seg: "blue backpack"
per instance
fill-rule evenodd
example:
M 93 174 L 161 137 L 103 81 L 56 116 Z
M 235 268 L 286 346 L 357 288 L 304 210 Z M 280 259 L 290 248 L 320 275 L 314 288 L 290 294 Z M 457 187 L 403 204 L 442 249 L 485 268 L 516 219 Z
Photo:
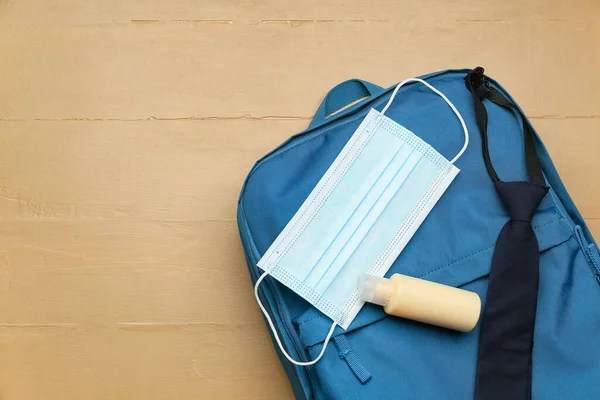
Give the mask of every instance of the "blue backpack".
M 346 331 L 337 327 L 322 359 L 314 366 L 302 367 L 291 364 L 278 352 L 297 399 L 381 399 L 456 400 L 473 398 L 479 329 L 464 334 L 390 316 L 379 307 L 367 304 Z M 540 248 L 540 280 L 533 360 L 533 399 L 600 399 L 600 255 L 591 235 L 562 182 L 544 146 L 537 137 L 537 149 L 550 191 L 538 209 L 533 221 Z M 484 300 L 495 241 L 508 216 L 485 169 L 471 95 L 463 82 L 468 70 L 446 70 L 421 77 L 445 94 L 460 111 L 471 133 L 471 144 L 456 165 L 461 172 L 421 226 L 385 276 L 400 273 L 474 291 Z M 246 180 L 239 199 L 238 223 L 251 277 L 254 283 L 262 272 L 255 264 L 295 213 L 371 108 L 381 110 L 392 91 L 355 78 L 338 85 L 328 93 L 307 129 L 293 136 L 256 163 Z M 286 350 L 296 360 L 310 361 L 319 354 L 331 320 L 283 285 L 268 276 L 259 288 L 261 299 L 273 319 Z M 385 114 L 421 137 L 446 157 L 456 154 L 463 141 L 459 123 L 447 105 L 422 85 L 407 84 Z M 522 180 L 527 178 L 524 154 L 522 125 L 519 115 L 494 104 L 488 104 L 490 154 L 506 180 Z M 366 96 L 363 100 L 330 117 L 331 113 Z M 500 85 L 490 79 L 491 84 L 508 98 L 512 99 Z

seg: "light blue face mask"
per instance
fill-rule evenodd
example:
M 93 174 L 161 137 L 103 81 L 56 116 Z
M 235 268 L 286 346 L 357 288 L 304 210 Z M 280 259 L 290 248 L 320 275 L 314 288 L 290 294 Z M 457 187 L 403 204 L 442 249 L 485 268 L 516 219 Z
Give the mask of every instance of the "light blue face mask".
M 257 264 L 266 272 L 256 281 L 255 296 L 272 330 L 282 352 L 292 363 L 299 365 L 312 365 L 320 359 L 337 324 L 346 330 L 365 303 L 359 299 L 358 280 L 365 274 L 380 276 L 385 274 L 433 207 L 459 172 L 453 163 L 463 154 L 468 144 L 468 131 L 460 114 L 447 97 L 422 79 L 412 78 L 399 83 L 381 113 L 372 108 L 330 167 L 296 213 Z M 269 316 L 258 298 L 258 285 L 268 274 L 291 289 L 334 321 L 319 356 L 311 362 L 296 362 L 285 352 Z M 442 97 L 458 117 L 464 131 L 465 143 L 459 153 L 450 161 L 413 133 L 384 115 L 400 88 L 407 82 L 420 82 Z

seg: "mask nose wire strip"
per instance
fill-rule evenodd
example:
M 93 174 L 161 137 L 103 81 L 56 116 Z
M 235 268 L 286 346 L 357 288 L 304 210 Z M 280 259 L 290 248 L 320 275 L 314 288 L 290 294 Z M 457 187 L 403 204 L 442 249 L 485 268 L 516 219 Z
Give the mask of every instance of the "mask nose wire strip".
M 387 111 L 395 97 L 398 91 L 401 87 L 407 83 L 412 82 L 418 82 L 423 84 L 441 97 L 447 103 L 458 118 L 461 124 L 462 128 L 464 132 L 465 140 L 464 144 L 462 148 L 458 153 L 449 163 L 454 164 L 462 155 L 468 147 L 469 139 L 469 135 L 468 130 L 464 121 L 461 115 L 451 101 L 441 92 L 422 79 L 416 78 L 409 78 L 399 83 L 394 90 L 390 98 L 385 106 L 381 112 L 382 116 Z
M 274 336 L 279 348 L 283 355 L 292 363 L 299 366 L 310 366 L 316 364 L 322 357 L 336 327 L 336 323 L 334 321 L 323 343 L 322 349 L 320 353 L 314 360 L 307 362 L 300 362 L 293 359 L 291 357 L 285 350 L 278 335 L 278 334 L 270 317 L 263 305 L 259 297 L 258 292 L 258 288 L 260 284 L 268 274 L 268 272 L 264 272 L 258 279 L 254 287 L 254 294 L 258 304 L 267 321 L 272 332 Z

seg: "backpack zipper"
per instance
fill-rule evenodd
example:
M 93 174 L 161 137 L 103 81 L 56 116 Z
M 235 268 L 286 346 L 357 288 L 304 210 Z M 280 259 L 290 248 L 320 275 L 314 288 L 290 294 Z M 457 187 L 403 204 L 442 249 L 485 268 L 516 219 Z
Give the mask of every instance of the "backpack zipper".
M 252 281 L 256 282 L 260 273 L 256 265 L 257 259 L 260 259 L 260 254 L 252 238 L 243 209 L 243 206 L 240 201 L 238 212 L 238 219 L 240 222 L 239 226 L 242 236 L 243 242 L 248 244 L 249 250 L 248 256 L 250 263 L 250 273 Z M 272 295 L 278 312 L 281 317 L 283 327 L 286 335 L 291 341 L 296 354 L 301 361 L 306 361 L 304 355 L 304 347 L 290 322 L 291 317 L 287 308 L 278 296 Z M 265 279 L 262 283 L 267 285 L 267 290 L 272 294 L 278 292 L 271 280 Z M 273 311 L 268 301 L 264 301 L 264 304 L 270 314 L 274 315 Z M 312 389 L 313 383 L 309 372 L 307 370 L 306 377 Z

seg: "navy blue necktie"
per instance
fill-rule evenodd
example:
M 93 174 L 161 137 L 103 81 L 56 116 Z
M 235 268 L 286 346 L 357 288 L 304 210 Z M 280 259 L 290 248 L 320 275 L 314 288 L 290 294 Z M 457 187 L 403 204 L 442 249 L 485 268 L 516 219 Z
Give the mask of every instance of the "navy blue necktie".
M 477 122 L 482 138 L 482 148 L 485 165 L 510 219 L 503 227 L 496 242 L 489 277 L 488 287 L 481 325 L 476 374 L 475 400 L 530 400 L 531 396 L 533 340 L 537 303 L 539 276 L 539 250 L 537 238 L 531 224 L 536 209 L 548 191 L 536 151 L 534 133 L 522 114 L 525 149 L 525 157 L 530 181 L 505 182 L 500 180 L 491 162 L 488 146 L 487 127 L 488 116 L 484 103 L 485 98 L 503 107 L 521 112 L 512 102 L 490 85 L 483 73 L 483 68 L 478 67 L 470 72 L 465 79 L 467 87 L 472 94 Z

